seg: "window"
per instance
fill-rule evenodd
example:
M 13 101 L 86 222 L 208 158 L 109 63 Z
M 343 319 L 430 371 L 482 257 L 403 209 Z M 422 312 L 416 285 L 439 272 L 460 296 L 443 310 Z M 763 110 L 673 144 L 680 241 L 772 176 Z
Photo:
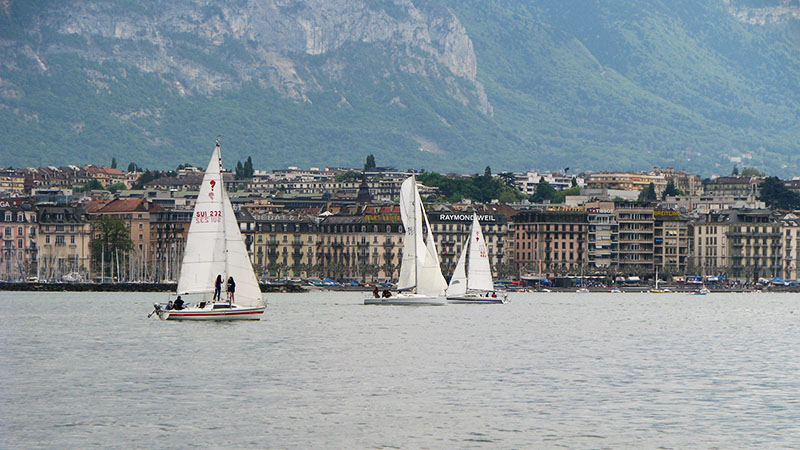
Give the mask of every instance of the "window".
M 23 248 L 23 241 L 22 239 L 18 239 L 17 243 L 17 247 L 19 248 Z
M 48 244 L 50 244 L 50 236 L 48 235 L 46 236 L 45 237 L 45 242 Z
M 70 237 L 70 242 L 71 244 L 75 244 L 75 236 L 73 235 L 71 236 Z
M 143 224 L 141 223 L 138 224 L 138 229 L 141 230 L 143 229 Z
M 5 217 L 5 222 L 11 222 L 12 218 L 12 214 L 10 212 L 6 212 Z
M 64 236 L 62 235 L 57 235 L 56 238 L 56 245 L 64 245 L 65 241 Z
M 138 239 L 141 240 L 143 239 L 143 233 L 142 235 L 140 232 L 139 237 Z
M 17 235 L 20 236 L 23 234 L 23 227 L 19 226 L 21 227 L 18 227 L 17 231 Z

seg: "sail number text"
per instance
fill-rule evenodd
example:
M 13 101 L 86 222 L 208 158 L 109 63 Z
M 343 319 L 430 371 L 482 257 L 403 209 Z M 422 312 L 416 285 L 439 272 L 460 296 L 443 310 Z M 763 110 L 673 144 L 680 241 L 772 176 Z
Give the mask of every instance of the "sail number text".
M 221 211 L 196 211 L 194 221 L 195 219 L 195 223 L 219 223 L 222 219 L 222 215 Z

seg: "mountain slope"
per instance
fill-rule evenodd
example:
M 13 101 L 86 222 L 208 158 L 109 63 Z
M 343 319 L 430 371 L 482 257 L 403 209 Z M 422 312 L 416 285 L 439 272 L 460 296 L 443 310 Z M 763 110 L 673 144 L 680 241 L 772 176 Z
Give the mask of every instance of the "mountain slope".
M 642 169 L 657 165 L 691 168 L 705 174 L 729 171 L 735 160 L 789 174 L 800 166 L 800 85 L 800 8 L 795 0 L 752 0 L 672 1 L 592 0 L 576 3 L 551 0 L 486 2 L 475 0 L 224 0 L 211 3 L 199 0 L 139 2 L 84 0 L 1 0 L 0 5 L 0 136 L 6 144 L 0 158 L 1 165 L 29 165 L 119 161 L 154 167 L 171 167 L 182 162 L 202 163 L 215 137 L 221 133 L 227 160 L 252 156 L 257 167 L 358 165 L 368 153 L 376 154 L 379 164 L 458 171 L 541 168 Z

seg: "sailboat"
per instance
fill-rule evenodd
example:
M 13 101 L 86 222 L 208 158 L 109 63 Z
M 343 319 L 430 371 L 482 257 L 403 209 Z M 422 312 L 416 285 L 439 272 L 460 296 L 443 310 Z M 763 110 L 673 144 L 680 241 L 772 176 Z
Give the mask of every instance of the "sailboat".
M 259 320 L 266 306 L 243 240 L 230 200 L 225 190 L 221 170 L 221 153 L 219 141 L 217 141 L 201 185 L 190 225 L 176 294 L 200 297 L 198 301 L 181 309 L 169 309 L 163 304 L 155 304 L 153 313 L 163 320 Z M 235 283 L 234 299 L 221 293 L 218 299 L 214 299 L 215 281 L 218 275 L 222 275 L 223 283 L 222 290 L 225 291 L 225 281 L 232 277 Z
M 670 293 L 669 289 L 660 289 L 659 286 L 659 281 L 658 268 L 656 265 L 655 272 L 655 281 L 654 288 L 649 291 L 651 293 Z
M 393 296 L 376 298 L 368 298 L 364 300 L 364 305 L 446 305 L 444 295 L 447 284 L 441 272 L 438 254 L 430 225 L 427 219 L 417 187 L 415 177 L 412 175 L 401 184 L 400 203 L 401 217 L 405 231 L 403 245 L 403 255 L 401 263 L 400 276 L 397 286 L 399 293 Z M 422 226 L 423 220 L 428 224 L 426 238 Z
M 477 213 L 474 213 L 472 227 L 470 234 L 463 246 L 455 269 L 447 290 L 447 300 L 451 303 L 504 303 L 508 297 L 505 292 L 495 292 L 493 282 L 487 248 L 478 218 Z

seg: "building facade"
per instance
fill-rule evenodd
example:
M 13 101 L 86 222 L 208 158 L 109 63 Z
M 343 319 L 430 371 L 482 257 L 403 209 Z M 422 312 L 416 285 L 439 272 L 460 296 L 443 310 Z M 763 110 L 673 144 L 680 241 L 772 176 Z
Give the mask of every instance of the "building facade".
M 2 238 L 0 242 L 0 280 L 9 281 L 23 281 L 35 274 L 35 265 L 37 254 L 37 223 L 36 211 L 29 205 L 0 199 L 0 231 Z
M 539 210 L 525 210 L 513 216 L 515 237 L 515 257 L 516 263 L 522 273 L 556 276 L 578 273 L 586 262 L 586 236 L 588 228 L 588 218 L 586 212 L 554 212 Z
M 38 218 L 37 249 L 38 254 L 37 273 L 38 279 L 42 281 L 58 281 L 65 280 L 70 281 L 89 280 L 91 276 L 90 246 L 92 237 L 92 227 L 87 213 L 83 208 L 75 206 L 45 206 L 38 209 Z

